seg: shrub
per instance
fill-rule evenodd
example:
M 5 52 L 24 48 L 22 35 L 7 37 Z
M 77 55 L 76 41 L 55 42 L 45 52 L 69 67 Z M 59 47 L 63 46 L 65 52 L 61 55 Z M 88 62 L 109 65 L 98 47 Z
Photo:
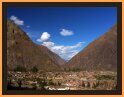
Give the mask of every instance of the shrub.
M 73 71 L 69 68 L 64 68 L 65 73 L 66 72 L 68 72 Z
M 19 71 L 22 72 L 26 72 L 27 71 L 25 67 L 23 66 L 17 66 L 14 70 L 15 72 Z
M 95 79 L 102 80 L 114 80 L 115 78 L 115 76 L 111 75 L 99 75 L 95 76 L 97 78 Z
M 78 68 L 77 68 L 75 68 L 70 71 L 77 72 L 82 70 Z

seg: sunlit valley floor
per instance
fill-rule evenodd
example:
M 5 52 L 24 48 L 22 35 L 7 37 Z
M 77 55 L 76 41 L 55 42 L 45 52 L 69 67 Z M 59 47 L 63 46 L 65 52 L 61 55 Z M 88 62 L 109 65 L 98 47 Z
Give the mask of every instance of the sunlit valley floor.
M 59 72 L 25 72 L 13 72 L 9 71 L 8 74 L 8 83 L 7 88 L 9 89 L 13 89 L 17 90 L 19 89 L 23 90 L 25 89 L 42 90 L 113 90 L 117 88 L 117 74 L 116 72 L 104 71 L 93 72 L 85 71 L 71 71 L 63 72 L 65 71 Z

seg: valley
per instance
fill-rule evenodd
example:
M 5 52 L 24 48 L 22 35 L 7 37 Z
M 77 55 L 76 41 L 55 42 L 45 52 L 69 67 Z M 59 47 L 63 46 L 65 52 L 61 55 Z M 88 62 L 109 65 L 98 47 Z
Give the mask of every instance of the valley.
M 63 90 L 113 90 L 117 89 L 117 25 L 115 25 L 107 32 L 89 44 L 82 50 L 78 53 L 71 59 L 67 62 L 54 52 L 53 52 L 48 48 L 42 45 L 41 45 L 34 43 L 22 29 L 14 23 L 8 19 L 7 24 L 7 30 L 8 28 L 7 35 L 7 74 L 8 72 L 7 79 L 7 89 L 10 90 Z
M 8 74 L 8 89 L 21 89 L 21 90 L 25 89 L 42 90 L 113 90 L 117 88 L 117 74 L 116 72 L 106 71 L 73 71 L 63 72 L 65 71 L 59 72 L 34 72 L 36 73 L 30 72 L 15 72 L 9 71 Z

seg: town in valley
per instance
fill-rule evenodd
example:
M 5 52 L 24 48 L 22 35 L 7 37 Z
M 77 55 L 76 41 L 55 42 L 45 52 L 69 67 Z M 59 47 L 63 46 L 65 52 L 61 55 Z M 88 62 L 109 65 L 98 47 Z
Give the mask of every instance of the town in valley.
M 46 72 L 42 73 L 38 72 L 37 73 L 31 72 L 10 72 L 12 71 L 8 72 L 8 89 L 25 89 L 42 90 L 115 90 L 117 87 L 117 73 L 115 72 L 109 72 L 111 71 L 106 72 L 102 71 L 96 72 L 80 71 L 76 72 L 71 71 L 67 72 L 61 71 L 63 72 Z

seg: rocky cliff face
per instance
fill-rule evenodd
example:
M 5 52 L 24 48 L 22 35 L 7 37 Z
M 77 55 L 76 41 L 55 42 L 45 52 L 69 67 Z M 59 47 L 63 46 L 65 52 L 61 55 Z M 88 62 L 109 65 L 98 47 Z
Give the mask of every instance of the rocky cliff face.
M 65 66 L 65 68 L 73 69 L 90 70 L 109 70 L 116 71 L 117 69 L 117 25 L 116 25 L 114 26 L 110 29 L 110 30 L 100 37 L 91 43 L 85 48 L 70 60 Z
M 59 70 L 61 69 L 60 66 L 61 65 L 65 63 L 65 61 L 59 57 L 59 56 L 52 52 L 47 48 L 41 45 L 38 45 L 32 42 L 31 40 L 24 31 L 21 30 L 17 25 L 12 22 L 13 21 L 8 20 L 7 23 L 7 65 L 9 70 L 12 70 L 18 66 L 22 66 L 27 68 L 25 69 L 29 69 L 33 67 L 34 66 L 36 66 L 39 70 L 46 71 L 50 71 Z

